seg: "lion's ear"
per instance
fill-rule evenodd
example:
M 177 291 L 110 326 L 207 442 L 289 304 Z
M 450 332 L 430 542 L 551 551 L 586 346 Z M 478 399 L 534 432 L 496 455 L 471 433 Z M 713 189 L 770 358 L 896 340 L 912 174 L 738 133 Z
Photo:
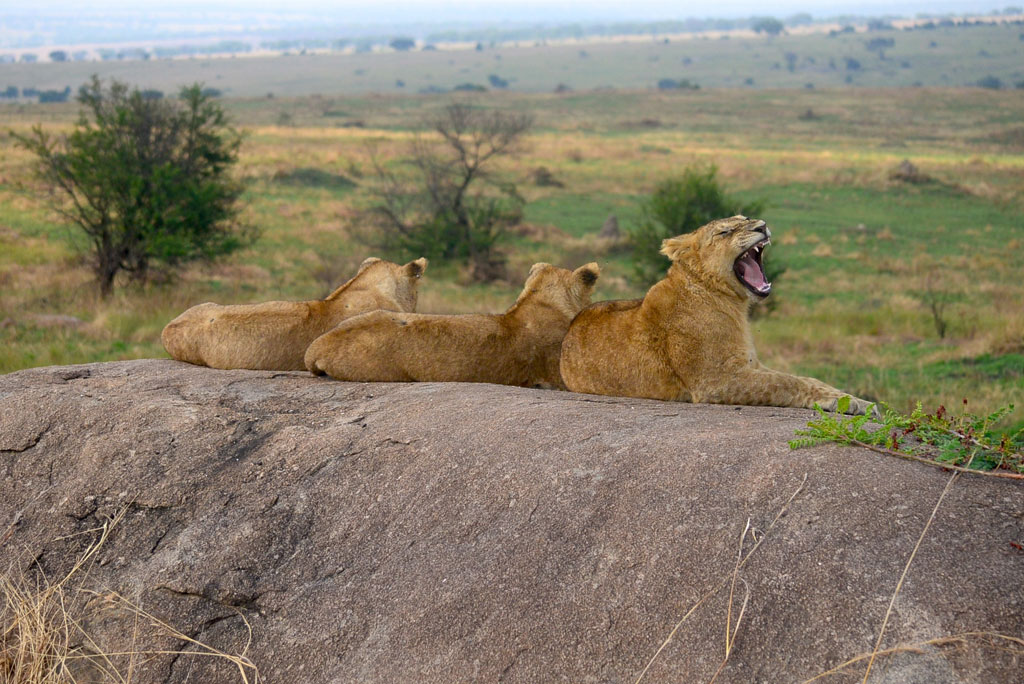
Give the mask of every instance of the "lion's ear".
M 543 269 L 550 266 L 550 264 L 543 262 L 539 262 L 532 265 L 528 274 L 527 279 L 528 280 L 533 277 Z
M 673 262 L 679 261 L 687 251 L 693 249 L 695 241 L 695 234 L 692 233 L 667 239 L 663 241 L 660 252 L 669 258 Z
M 382 261 L 380 258 L 374 257 L 369 257 L 364 260 L 360 265 L 358 269 L 357 273 L 360 273 L 373 264 Z
M 582 284 L 586 288 L 593 288 L 599 277 L 600 273 L 600 267 L 596 262 L 592 262 L 580 267 L 573 272 L 573 277 Z
M 421 257 L 418 259 L 410 262 L 403 267 L 403 270 L 408 277 L 416 278 L 420 278 L 425 272 L 428 262 L 427 258 Z

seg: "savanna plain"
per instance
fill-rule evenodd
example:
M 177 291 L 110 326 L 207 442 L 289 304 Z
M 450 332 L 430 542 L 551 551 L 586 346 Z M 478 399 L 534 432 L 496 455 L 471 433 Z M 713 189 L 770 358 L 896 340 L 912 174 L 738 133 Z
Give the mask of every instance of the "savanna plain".
M 755 343 L 763 363 L 780 370 L 814 376 L 856 395 L 885 402 L 901 411 L 945 405 L 981 414 L 1015 403 L 999 428 L 1024 426 L 1024 199 L 1024 89 L 950 86 L 883 87 L 866 76 L 858 88 L 837 78 L 809 89 L 804 85 L 825 57 L 779 70 L 778 86 L 658 90 L 624 80 L 613 88 L 522 89 L 452 94 L 416 94 L 394 89 L 390 70 L 377 92 L 335 96 L 330 75 L 297 94 L 232 95 L 228 75 L 222 105 L 245 135 L 237 171 L 247 182 L 243 218 L 261 232 L 255 244 L 212 265 L 192 266 L 171 279 L 121 286 L 110 299 L 100 299 L 76 229 L 61 223 L 32 173 L 33 158 L 9 136 L 39 123 L 55 133 L 71 130 L 78 110 L 76 103 L 0 105 L 0 246 L 0 373 L 44 365 L 166 356 L 159 339 L 161 328 L 185 308 L 204 301 L 233 303 L 321 297 L 347 278 L 366 255 L 415 259 L 415 254 L 378 254 L 357 239 L 359 210 L 371 203 L 375 163 L 398 166 L 426 119 L 460 96 L 478 107 L 530 112 L 536 123 L 514 154 L 496 161 L 492 172 L 515 184 L 526 202 L 523 220 L 500 246 L 508 261 L 508 281 L 476 283 L 456 264 L 432 263 L 421 284 L 419 311 L 432 313 L 501 312 L 513 302 L 532 263 L 541 260 L 572 268 L 596 259 L 603 269 L 594 300 L 639 297 L 646 287 L 631 278 L 631 255 L 621 242 L 597 236 L 610 214 L 624 231 L 641 219 L 641 204 L 657 184 L 691 166 L 714 165 L 730 192 L 744 200 L 760 199 L 774 238 L 765 260 L 781 266 L 769 303 L 754 312 Z M 132 64 L 131 80 L 143 87 L 173 68 L 182 85 L 201 78 L 210 67 L 194 62 Z M 481 77 L 498 60 L 506 73 L 540 73 L 530 60 L 507 50 L 480 71 Z M 590 47 L 586 59 L 575 46 L 563 49 L 566 64 L 585 62 L 584 79 L 594 80 L 589 60 L 613 47 Z M 990 52 L 1020 50 L 1019 26 L 986 43 Z M 810 37 L 796 53 L 832 49 L 823 37 Z M 690 55 L 715 47 L 694 42 L 675 48 Z M 574 73 L 548 54 L 561 83 Z M 904 159 L 914 165 L 915 175 L 898 172 Z M 482 59 L 474 50 L 450 59 Z M 389 55 L 380 63 L 400 74 Z M 247 60 L 223 60 L 233 70 Z M 42 80 L 52 65 L 37 65 Z

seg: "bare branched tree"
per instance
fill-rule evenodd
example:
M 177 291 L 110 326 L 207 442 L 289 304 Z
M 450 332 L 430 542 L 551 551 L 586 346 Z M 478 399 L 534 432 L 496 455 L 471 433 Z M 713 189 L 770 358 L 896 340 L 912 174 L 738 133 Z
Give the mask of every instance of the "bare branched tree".
M 374 156 L 373 162 L 376 179 L 375 203 L 367 215 L 374 230 L 367 238 L 380 248 L 398 250 L 411 255 L 463 261 L 471 267 L 474 279 L 490 280 L 504 276 L 504 260 L 496 247 L 507 228 L 520 220 L 523 201 L 512 183 L 503 181 L 491 171 L 494 159 L 511 153 L 533 123 L 529 115 L 482 109 L 466 103 L 453 103 L 427 122 L 432 136 L 418 136 L 411 142 L 407 162 L 408 173 L 400 173 Z

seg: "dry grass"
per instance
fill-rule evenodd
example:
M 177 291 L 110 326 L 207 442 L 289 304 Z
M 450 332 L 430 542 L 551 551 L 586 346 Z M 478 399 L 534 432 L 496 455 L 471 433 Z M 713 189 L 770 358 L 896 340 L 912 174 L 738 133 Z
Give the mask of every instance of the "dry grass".
M 257 684 L 260 680 L 257 668 L 247 656 L 248 643 L 236 654 L 220 650 L 192 638 L 146 610 L 138 603 L 112 591 L 89 590 L 89 572 L 95 557 L 128 510 L 124 507 L 100 527 L 86 532 L 98 534 L 63 577 L 52 582 L 38 572 L 29 573 L 13 562 L 0 576 L 0 681 L 12 684 L 62 684 L 90 681 L 126 684 L 136 680 L 136 674 L 146 662 L 158 656 L 174 655 L 223 659 L 237 670 L 238 682 Z M 87 626 L 90 620 L 114 617 L 130 627 L 130 637 L 122 647 L 115 650 L 101 647 Z M 15 520 L 0 538 L 0 549 L 8 542 Z M 244 616 L 239 615 L 248 628 L 251 642 L 251 629 Z
M 847 671 L 866 660 L 882 658 L 903 653 L 928 654 L 928 649 L 961 650 L 972 646 L 1007 651 L 1017 657 L 1024 657 L 1024 639 L 1012 636 L 986 631 L 974 631 L 950 635 L 907 644 L 901 644 L 888 648 L 858 655 L 831 669 L 805 680 L 800 684 L 808 684 L 829 677 L 853 674 Z

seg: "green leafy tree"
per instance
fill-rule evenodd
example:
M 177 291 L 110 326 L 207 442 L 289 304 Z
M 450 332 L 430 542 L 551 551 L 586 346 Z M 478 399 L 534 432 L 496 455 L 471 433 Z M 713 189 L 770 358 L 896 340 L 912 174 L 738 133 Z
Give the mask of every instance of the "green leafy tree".
M 155 99 L 114 80 L 106 90 L 97 76 L 91 82 L 81 88 L 77 99 L 83 106 L 77 125 L 68 136 L 53 137 L 37 125 L 29 135 L 12 134 L 20 145 L 37 155 L 37 174 L 49 188 L 54 210 L 85 233 L 101 295 L 107 297 L 112 293 L 116 276 L 122 272 L 142 281 L 154 270 L 168 271 L 189 261 L 214 259 L 249 243 L 256 234 L 238 222 L 238 201 L 244 187 L 229 174 L 237 160 L 241 137 L 229 124 L 222 109 L 205 95 L 198 84 L 182 89 L 179 101 Z
M 743 201 L 729 195 L 717 177 L 717 167 L 711 166 L 705 168 L 689 167 L 680 176 L 667 179 L 658 184 L 651 196 L 641 205 L 641 221 L 627 232 L 627 241 L 633 252 L 633 277 L 638 284 L 648 285 L 663 277 L 669 263 L 660 252 L 662 240 L 693 231 L 715 219 L 741 214 L 755 216 L 763 212 L 763 201 Z

